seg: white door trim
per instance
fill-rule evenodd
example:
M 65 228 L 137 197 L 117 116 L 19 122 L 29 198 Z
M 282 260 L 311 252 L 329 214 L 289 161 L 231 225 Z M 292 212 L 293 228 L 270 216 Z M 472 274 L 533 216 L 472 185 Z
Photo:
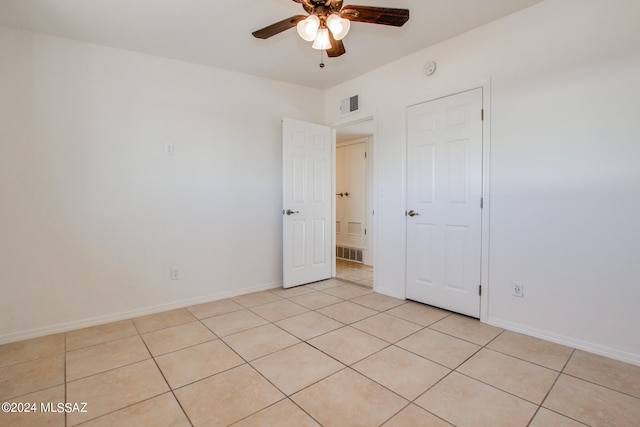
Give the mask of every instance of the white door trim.
M 480 298 L 480 322 L 487 323 L 488 317 L 488 296 L 490 291 L 489 250 L 490 218 L 490 208 L 491 204 L 490 187 L 491 117 L 491 79 L 487 78 L 479 83 L 456 91 L 431 98 L 405 107 L 405 126 L 407 126 L 406 112 L 409 107 L 482 87 L 482 107 L 484 114 L 482 125 L 483 144 L 482 149 L 482 187 L 483 207 L 481 215 L 481 286 L 482 292 Z M 406 156 L 407 139 L 405 140 L 404 148 L 405 164 L 403 199 L 406 206 L 407 179 Z M 406 267 L 407 255 L 406 244 L 404 258 Z M 408 138 L 408 131 L 405 129 L 405 138 Z M 406 284 L 403 293 L 406 300 Z M 405 221 L 405 237 L 407 232 L 407 225 Z M 406 283 L 406 271 L 405 273 L 405 285 Z M 374 222 L 378 221 L 374 217 Z

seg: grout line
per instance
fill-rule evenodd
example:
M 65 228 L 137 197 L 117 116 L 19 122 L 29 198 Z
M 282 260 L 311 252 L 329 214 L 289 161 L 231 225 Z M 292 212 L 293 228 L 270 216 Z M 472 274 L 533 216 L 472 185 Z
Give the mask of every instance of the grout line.
M 242 366 L 247 365 L 278 390 L 291 402 L 313 419 L 311 415 L 293 401 L 292 396 L 338 373 L 348 369 L 379 385 L 386 390 L 409 402 L 384 422 L 391 419 L 411 405 L 419 398 L 439 384 L 454 372 L 458 374 L 529 403 L 537 407 L 528 423 L 533 422 L 551 392 L 563 374 L 632 398 L 639 399 L 637 397 L 592 381 L 564 372 L 577 350 L 573 348 L 560 371 L 488 347 L 492 343 L 505 332 L 504 328 L 498 334 L 482 345 L 457 336 L 450 333 L 433 329 L 432 326 L 455 314 L 451 313 L 425 326 L 394 315 L 388 312 L 409 302 L 405 301 L 398 305 L 385 310 L 379 310 L 353 301 L 361 296 L 356 296 L 349 299 L 345 299 L 325 292 L 328 288 L 321 290 L 310 288 L 314 291 L 290 297 L 301 296 L 315 292 L 322 293 L 341 299 L 343 301 L 314 309 L 311 309 L 295 302 L 286 297 L 275 294 L 280 300 L 271 301 L 249 307 L 244 306 L 231 298 L 228 299 L 243 307 L 234 310 L 201 319 L 194 315 L 187 307 L 183 308 L 194 317 L 192 321 L 181 323 L 142 333 L 131 319 L 125 319 L 133 324 L 135 330 L 163 378 L 174 398 L 180 407 L 188 421 L 193 425 L 182 405 L 175 394 L 175 390 L 189 386 L 195 383 Z M 492 351 L 551 371 L 557 374 L 553 383 L 547 391 L 539 405 L 515 394 L 461 372 L 458 369 L 484 349 Z M 357 370 L 353 367 L 360 362 L 390 348 L 394 347 L 406 351 L 432 363 L 445 367 L 450 371 L 411 401 L 380 383 Z M 252 362 L 292 347 L 302 343 L 306 344 L 341 364 L 342 368 L 289 395 L 275 385 L 252 365 Z M 173 389 L 169 383 L 164 373 L 158 364 L 156 358 L 209 342 L 214 341 L 218 339 L 244 362 L 238 365 L 199 379 L 192 382 Z M 441 333 L 456 339 L 478 346 L 477 350 L 467 357 L 454 368 L 450 368 L 412 351 L 398 346 L 400 342 L 426 329 Z M 384 347 L 348 365 L 337 359 L 319 348 L 312 345 L 309 341 L 347 327 L 350 327 L 357 331 L 362 332 L 385 343 Z M 232 336 L 271 324 L 300 341 L 284 347 L 249 361 L 233 349 L 223 338 Z M 198 343 L 189 345 L 161 355 L 153 356 L 143 336 L 144 335 L 192 323 L 197 321 L 211 332 L 214 338 Z M 381 314 L 385 313 L 398 319 L 420 326 L 418 330 L 394 342 L 389 342 L 371 333 L 355 328 L 354 324 Z M 276 324 L 276 322 L 289 319 L 312 312 L 330 318 L 343 326 L 304 340 L 298 337 Z M 236 312 L 246 310 L 265 320 L 267 323 L 229 334 L 224 337 L 218 335 L 205 324 L 203 320 Z M 347 324 L 317 311 L 343 302 L 353 302 L 358 305 L 372 310 L 376 313 Z M 261 306 L 281 301 L 282 300 L 292 302 L 308 311 L 273 321 L 268 320 L 256 313 L 251 309 Z M 72 382 L 146 361 L 147 359 L 140 360 L 93 374 L 67 382 L 67 357 L 69 352 L 77 351 L 120 340 L 130 338 L 137 335 L 133 334 L 74 349 L 68 350 L 67 336 L 68 331 L 64 335 L 64 362 L 63 373 L 65 402 L 68 398 L 68 384 Z M 103 417 L 157 397 L 167 392 L 159 394 L 131 404 L 83 422 L 81 424 Z M 18 364 L 53 356 L 60 353 L 39 357 L 35 359 L 29 359 L 15 363 Z M 243 418 L 249 417 L 284 400 L 284 398 Z M 440 419 L 443 419 L 418 405 L 416 406 Z M 564 414 L 545 408 L 550 411 L 568 418 L 573 419 Z M 65 412 L 65 425 L 68 425 L 68 416 Z M 49 388 L 33 391 L 28 394 L 48 389 Z M 269 290 L 265 291 L 274 293 Z

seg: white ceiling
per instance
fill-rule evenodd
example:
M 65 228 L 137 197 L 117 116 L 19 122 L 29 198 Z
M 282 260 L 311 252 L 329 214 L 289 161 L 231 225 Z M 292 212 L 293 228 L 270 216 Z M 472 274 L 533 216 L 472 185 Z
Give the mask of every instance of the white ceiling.
M 256 39 L 251 35 L 253 31 L 296 14 L 304 14 L 302 6 L 290 0 L 0 0 L 0 24 L 62 37 L 237 71 L 263 77 L 321 89 L 329 88 L 414 52 L 537 3 L 543 0 L 356 0 L 344 3 L 410 9 L 410 20 L 400 28 L 354 22 L 344 42 L 347 52 L 342 57 L 325 59 L 326 68 L 319 68 L 320 53 L 299 37 L 294 28 L 266 40 Z

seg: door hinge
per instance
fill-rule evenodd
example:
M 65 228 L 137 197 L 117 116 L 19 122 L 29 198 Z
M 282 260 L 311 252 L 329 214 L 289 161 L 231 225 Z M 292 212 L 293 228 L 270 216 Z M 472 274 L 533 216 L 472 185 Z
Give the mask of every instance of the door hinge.
M 368 230 L 364 229 L 364 235 L 367 235 L 367 231 Z
M 483 202 L 484 198 L 482 197 L 481 196 L 480 203 L 480 208 L 483 209 Z
M 364 157 L 367 158 L 367 154 L 368 153 L 364 152 Z
M 481 109 L 481 121 L 485 120 L 484 119 L 484 109 Z
M 483 286 L 479 285 L 479 296 L 483 295 L 482 294 L 482 287 Z

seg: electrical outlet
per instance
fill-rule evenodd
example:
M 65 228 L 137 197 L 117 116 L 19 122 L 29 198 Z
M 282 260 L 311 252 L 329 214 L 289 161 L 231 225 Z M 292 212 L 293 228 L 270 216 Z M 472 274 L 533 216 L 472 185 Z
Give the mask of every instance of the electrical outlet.
M 170 269 L 170 279 L 173 280 L 179 280 L 179 269 L 174 267 L 173 267 L 171 268 Z
M 174 154 L 174 144 L 168 143 L 166 144 L 165 145 L 165 155 L 169 156 L 173 156 Z
M 512 295 L 515 297 L 523 297 L 523 282 L 513 281 L 512 284 Z

